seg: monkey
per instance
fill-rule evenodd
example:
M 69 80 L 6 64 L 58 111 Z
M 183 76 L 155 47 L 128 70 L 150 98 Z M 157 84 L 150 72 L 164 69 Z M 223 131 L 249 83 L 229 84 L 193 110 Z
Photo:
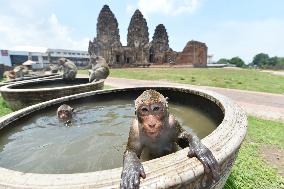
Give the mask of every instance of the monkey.
M 71 61 L 65 58 L 60 58 L 58 62 L 59 65 L 62 66 L 63 70 L 63 78 L 64 80 L 68 80 L 70 81 L 75 80 L 77 72 L 77 68 L 75 64 Z
M 49 66 L 52 74 L 53 73 L 57 73 L 59 70 L 59 66 L 56 64 L 51 64 Z
M 91 56 L 90 59 L 90 63 L 92 67 L 92 71 L 91 69 L 89 77 L 89 82 L 97 81 L 101 79 L 106 79 L 108 76 L 110 72 L 109 71 L 109 67 L 104 58 L 100 56 Z
M 121 189 L 132 188 L 139 188 L 140 182 L 140 175 L 144 180 L 146 177 L 143 166 L 139 159 L 143 150 L 148 149 L 149 153 L 154 159 L 169 154 L 178 150 L 178 145 L 182 148 L 189 147 L 188 156 L 189 158 L 196 157 L 203 165 L 206 174 L 210 174 L 211 178 L 213 178 L 213 182 L 219 180 L 220 174 L 220 168 L 218 163 L 209 149 L 204 145 L 201 142 L 195 134 L 187 132 L 180 124 L 173 115 L 168 112 L 168 101 L 164 96 L 155 90 L 149 89 L 151 90 L 145 90 L 135 101 L 135 113 L 137 117 L 134 120 L 130 128 L 127 145 L 123 157 L 123 170 L 122 168 L 120 187 Z
M 6 71 L 3 73 L 3 77 L 6 78 L 8 79 L 6 80 L 12 80 L 16 78 L 16 74 L 15 74 L 14 70 L 8 70 L 10 71 Z
M 74 111 L 74 108 L 71 107 L 68 105 L 64 104 L 60 106 L 57 110 L 57 116 L 59 120 L 65 122 L 66 126 L 67 125 L 71 123 L 72 116 Z
M 13 70 L 15 73 L 15 78 L 21 78 L 28 74 L 28 68 L 26 66 L 20 65 L 18 66 L 16 66 Z

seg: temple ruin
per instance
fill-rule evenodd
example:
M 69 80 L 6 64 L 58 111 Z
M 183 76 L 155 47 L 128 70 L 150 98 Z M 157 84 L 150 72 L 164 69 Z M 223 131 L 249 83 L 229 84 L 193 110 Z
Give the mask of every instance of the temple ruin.
M 189 41 L 181 53 L 180 52 L 176 60 L 177 65 L 178 64 L 188 64 L 192 65 L 196 67 L 205 67 L 207 64 L 207 49 L 208 49 L 205 43 L 203 43 L 196 41 Z
M 142 65 L 171 63 L 196 65 L 201 66 L 207 66 L 207 49 L 206 44 L 195 41 L 194 42 L 190 41 L 181 53 L 176 52 L 171 49 L 169 45 L 169 39 L 167 31 L 163 24 L 159 24 L 156 28 L 151 43 L 149 40 L 149 35 L 147 22 L 142 13 L 137 8 L 132 17 L 128 28 L 127 41 L 127 46 L 121 46 L 118 24 L 116 17 L 110 9 L 108 5 L 104 5 L 98 16 L 97 23 L 97 34 L 93 41 L 89 41 L 89 46 L 88 51 L 90 55 L 94 54 L 105 58 L 108 64 L 115 67 L 126 66 L 137 66 Z

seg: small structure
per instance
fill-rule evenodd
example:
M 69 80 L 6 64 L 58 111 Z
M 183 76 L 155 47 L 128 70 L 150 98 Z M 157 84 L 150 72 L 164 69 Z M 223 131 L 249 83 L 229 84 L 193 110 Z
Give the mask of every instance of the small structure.
M 31 65 L 35 64 L 37 63 L 31 60 L 29 60 L 25 61 L 22 65 L 27 66 L 33 66 Z
M 23 63 L 21 64 L 27 67 L 29 69 L 36 69 L 37 68 L 36 64 L 37 63 L 31 60 L 28 60 Z

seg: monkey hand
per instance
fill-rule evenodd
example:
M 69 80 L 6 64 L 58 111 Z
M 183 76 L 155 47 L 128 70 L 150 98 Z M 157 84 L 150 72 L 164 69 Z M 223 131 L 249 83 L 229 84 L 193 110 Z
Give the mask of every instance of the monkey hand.
M 143 166 L 137 157 L 136 158 L 132 157 L 126 157 L 124 161 L 123 172 L 122 170 L 120 188 L 123 189 L 139 189 L 140 181 L 140 176 L 144 179 L 146 178 L 146 174 L 145 174 Z
M 210 174 L 211 174 L 214 182 L 218 181 L 220 177 L 220 167 L 217 161 L 210 150 L 204 145 L 202 143 L 198 143 L 200 144 L 194 147 L 189 147 L 188 157 L 190 158 L 192 157 L 196 157 L 203 165 L 205 172 L 205 173 Z

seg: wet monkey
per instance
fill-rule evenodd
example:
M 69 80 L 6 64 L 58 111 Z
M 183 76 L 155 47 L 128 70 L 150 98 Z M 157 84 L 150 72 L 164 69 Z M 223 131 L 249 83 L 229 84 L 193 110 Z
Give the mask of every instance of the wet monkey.
M 178 146 L 183 147 L 189 147 L 188 158 L 195 157 L 203 164 L 206 173 L 211 175 L 211 176 L 215 182 L 219 179 L 220 169 L 218 163 L 211 152 L 206 146 L 202 144 L 198 137 L 182 128 L 181 126 L 174 116 L 169 113 L 167 99 L 160 93 L 154 90 L 145 90 L 135 101 L 135 109 L 137 118 L 133 122 L 130 129 L 127 146 L 123 156 L 123 169 L 121 175 L 121 179 L 120 188 L 126 189 L 131 188 L 139 188 L 140 182 L 140 176 L 146 179 L 146 175 L 139 159 L 143 150 L 147 148 L 151 156 L 157 158 L 171 153 L 176 151 Z
M 65 124 L 69 124 L 71 123 L 72 115 L 73 117 L 74 108 L 73 108 L 68 105 L 64 104 L 60 106 L 57 110 L 57 116 L 59 120 L 65 122 Z

